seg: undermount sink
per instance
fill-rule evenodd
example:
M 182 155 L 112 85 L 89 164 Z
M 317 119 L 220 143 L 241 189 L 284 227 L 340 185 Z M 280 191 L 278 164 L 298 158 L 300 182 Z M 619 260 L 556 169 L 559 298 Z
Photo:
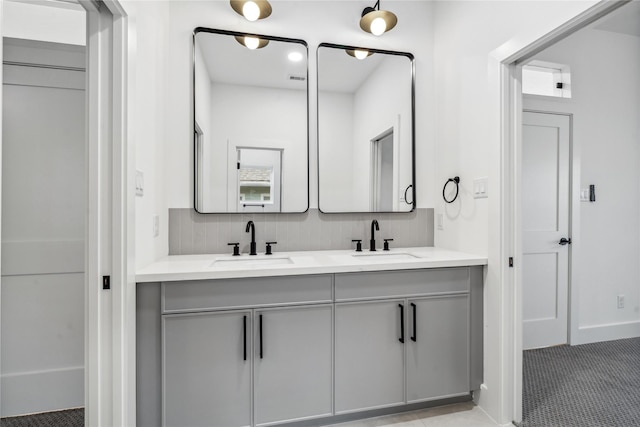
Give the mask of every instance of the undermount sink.
M 372 253 L 352 254 L 351 256 L 357 259 L 362 261 L 375 262 L 385 261 L 408 260 L 413 260 L 421 258 L 409 253 L 387 252 L 378 252 L 376 253 Z
M 262 257 L 248 256 L 243 256 L 241 257 L 230 257 L 217 259 L 210 264 L 210 267 L 218 268 L 241 267 L 256 267 L 274 265 L 282 265 L 291 264 L 294 262 L 288 257 L 278 257 L 266 256 Z

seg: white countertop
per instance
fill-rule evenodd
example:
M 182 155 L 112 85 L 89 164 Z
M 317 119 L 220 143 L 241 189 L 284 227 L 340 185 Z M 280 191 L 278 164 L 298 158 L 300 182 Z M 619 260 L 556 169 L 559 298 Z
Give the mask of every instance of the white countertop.
M 255 256 L 244 254 L 235 257 L 228 254 L 185 255 L 167 256 L 136 272 L 136 282 L 152 282 L 257 277 L 319 274 L 395 270 L 487 265 L 487 257 L 430 247 L 414 247 L 412 248 L 395 248 L 390 251 L 382 251 L 370 252 L 366 249 L 359 253 L 352 250 L 283 252 L 277 252 L 273 255 L 268 256 L 261 253 Z

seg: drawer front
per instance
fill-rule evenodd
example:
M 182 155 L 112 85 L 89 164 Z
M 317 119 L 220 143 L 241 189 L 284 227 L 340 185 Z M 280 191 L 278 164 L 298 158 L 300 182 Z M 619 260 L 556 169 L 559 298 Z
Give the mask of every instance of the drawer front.
M 332 275 L 313 275 L 311 276 L 295 276 L 210 280 L 175 282 L 164 282 L 162 288 L 162 312 L 167 313 L 248 307 L 309 303 L 332 303 Z
M 470 272 L 468 267 L 456 268 L 428 269 L 404 271 L 387 271 L 360 273 L 335 274 L 335 295 L 336 301 L 345 301 L 363 299 L 392 298 L 419 295 L 433 295 L 449 293 L 470 292 Z

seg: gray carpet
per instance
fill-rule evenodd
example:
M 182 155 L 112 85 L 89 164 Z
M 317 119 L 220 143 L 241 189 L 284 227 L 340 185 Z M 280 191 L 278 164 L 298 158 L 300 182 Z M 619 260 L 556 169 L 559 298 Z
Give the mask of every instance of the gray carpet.
M 620 340 L 576 346 L 564 346 L 525 351 L 523 359 L 523 421 L 519 426 L 526 427 L 605 427 L 614 426 L 625 427 L 640 426 L 640 338 Z
M 2 418 L 0 421 L 0 427 L 84 427 L 84 409 L 72 409 L 60 411 L 15 417 Z

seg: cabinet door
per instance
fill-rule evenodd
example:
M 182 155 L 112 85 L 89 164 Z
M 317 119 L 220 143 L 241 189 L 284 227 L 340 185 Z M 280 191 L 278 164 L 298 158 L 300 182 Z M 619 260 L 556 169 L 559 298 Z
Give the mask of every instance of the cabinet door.
M 251 426 L 251 355 L 250 340 L 251 312 L 228 312 L 184 315 L 163 315 L 163 345 L 164 349 L 163 372 L 163 426 L 189 427 L 204 426 L 234 427 L 235 426 Z
M 290 308 L 255 310 L 254 390 L 255 424 L 262 425 L 332 415 L 332 305 L 322 305 Z
M 336 344 L 335 367 L 335 410 L 337 414 L 404 404 L 404 345 L 400 340 L 403 321 L 400 305 L 404 306 L 404 300 L 392 301 L 336 304 L 335 323 Z
M 407 309 L 408 328 L 407 351 L 407 399 L 409 403 L 469 393 L 470 389 L 469 372 L 470 368 L 469 335 L 469 295 L 449 296 L 410 300 Z

